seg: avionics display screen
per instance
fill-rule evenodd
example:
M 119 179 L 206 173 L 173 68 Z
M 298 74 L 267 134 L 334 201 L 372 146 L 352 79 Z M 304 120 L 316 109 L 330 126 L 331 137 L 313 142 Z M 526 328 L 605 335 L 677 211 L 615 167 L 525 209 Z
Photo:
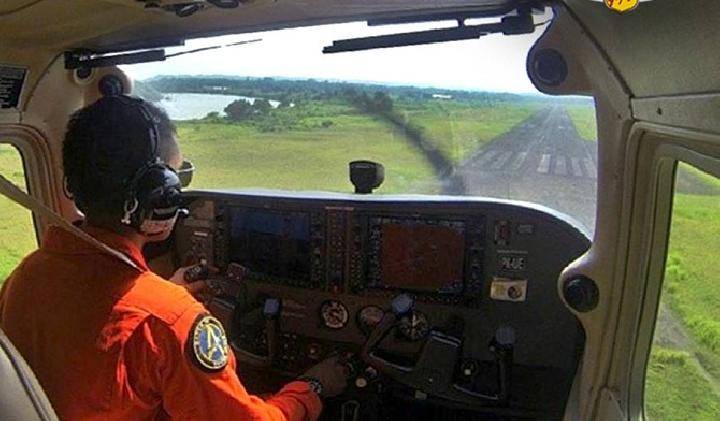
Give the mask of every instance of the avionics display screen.
M 310 246 L 310 219 L 309 214 L 300 212 L 278 212 L 246 208 L 229 208 L 230 261 L 246 267 L 255 275 L 259 274 L 284 279 L 309 280 L 311 271 Z
M 465 235 L 465 223 L 460 221 L 423 221 L 387 218 L 373 218 L 370 224 L 370 249 L 368 286 L 377 288 L 402 289 L 432 292 L 459 293 L 463 290 Z

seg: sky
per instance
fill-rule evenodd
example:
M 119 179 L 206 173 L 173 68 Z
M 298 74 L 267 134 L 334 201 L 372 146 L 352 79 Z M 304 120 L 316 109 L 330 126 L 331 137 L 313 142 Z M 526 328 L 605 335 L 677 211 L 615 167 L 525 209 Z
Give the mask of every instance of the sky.
M 337 24 L 190 40 L 182 47 L 170 48 L 165 51 L 169 54 L 185 50 L 258 38 L 263 38 L 260 42 L 181 56 L 157 63 L 149 63 L 122 67 L 133 79 L 141 80 L 160 75 L 223 75 L 265 77 L 307 78 L 372 82 L 500 92 L 537 93 L 526 74 L 525 63 L 527 52 L 548 25 L 539 26 L 534 34 L 507 36 L 497 34 L 487 35 L 476 40 L 458 41 L 439 44 L 332 54 L 322 54 L 322 47 L 332 44 L 332 40 L 451 26 L 455 23 L 438 23 L 369 27 L 363 22 Z M 535 16 L 535 23 L 546 22 L 551 17 L 549 13 Z M 482 23 L 488 20 L 475 20 L 466 24 Z

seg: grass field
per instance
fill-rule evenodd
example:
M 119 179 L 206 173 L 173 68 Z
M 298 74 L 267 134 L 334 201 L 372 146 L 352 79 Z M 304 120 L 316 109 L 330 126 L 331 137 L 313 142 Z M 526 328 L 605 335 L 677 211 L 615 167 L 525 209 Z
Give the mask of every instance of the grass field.
M 475 104 L 443 100 L 424 101 L 420 104 L 410 103 L 397 103 L 394 109 L 399 112 L 413 125 L 423 128 L 425 137 L 454 165 L 458 164 L 471 153 L 523 121 L 542 108 L 542 104 L 521 102 L 513 103 L 500 103 L 494 106 L 479 106 Z
M 720 413 L 720 398 L 713 393 L 707 380 L 700 374 L 702 369 L 698 365 L 697 361 L 685 352 L 661 349 L 655 351 L 648 368 L 646 394 L 646 416 L 649 421 L 664 420 L 671 421 L 682 420 L 715 421 Z
M 592 105 L 587 106 L 583 105 L 567 105 L 565 107 L 578 132 L 582 138 L 588 141 L 597 141 L 597 127 L 595 109 Z
M 2 283 L 10 272 L 24 256 L 37 247 L 31 213 L 3 196 L 0 196 L 0 213 L 4 219 L 0 224 L 0 283 Z M 25 187 L 24 172 L 21 157 L 18 151 L 8 144 L 0 144 L 0 171 L 7 178 L 18 186 Z
M 410 145 L 404 137 L 387 123 L 377 118 L 360 114 L 348 108 L 342 113 L 332 115 L 333 126 L 278 132 L 262 132 L 245 125 L 196 122 L 179 123 L 178 130 L 184 155 L 194 163 L 197 169 L 192 184 L 193 188 L 251 188 L 255 187 L 294 190 L 325 190 L 343 192 L 353 192 L 353 187 L 348 178 L 348 163 L 353 160 L 366 159 L 381 162 L 385 168 L 385 182 L 377 193 L 395 193 L 408 192 L 433 194 L 439 192 L 433 169 L 422 154 Z
M 708 420 L 720 420 L 720 276 L 715 265 L 720 247 L 720 180 L 686 165 L 682 165 L 678 172 L 678 180 L 684 180 L 684 186 L 678 185 L 678 191 L 675 196 L 668 255 L 662 300 L 689 335 L 689 339 L 677 338 L 675 343 L 655 343 L 648 368 L 646 409 L 652 420 L 675 420 L 679 419 Z M 704 194 L 692 194 L 688 191 L 696 191 Z M 694 183 L 687 182 L 694 178 Z

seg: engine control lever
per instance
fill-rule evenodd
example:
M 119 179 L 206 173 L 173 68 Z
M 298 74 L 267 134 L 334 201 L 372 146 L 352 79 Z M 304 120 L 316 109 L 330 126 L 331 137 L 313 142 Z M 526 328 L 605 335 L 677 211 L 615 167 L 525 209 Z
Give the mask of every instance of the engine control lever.
M 267 348 L 267 355 L 259 355 L 237 347 L 234 347 L 238 359 L 242 362 L 260 368 L 266 368 L 272 365 L 277 355 L 278 346 L 279 318 L 281 311 L 281 301 L 276 298 L 266 298 L 263 304 L 262 313 L 265 323 L 265 332 Z

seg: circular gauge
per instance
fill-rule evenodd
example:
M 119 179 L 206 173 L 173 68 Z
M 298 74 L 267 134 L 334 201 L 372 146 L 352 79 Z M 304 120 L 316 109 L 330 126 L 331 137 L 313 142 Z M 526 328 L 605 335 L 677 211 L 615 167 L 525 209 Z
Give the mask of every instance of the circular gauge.
M 347 308 L 340 302 L 335 300 L 328 300 L 323 303 L 321 307 L 320 312 L 324 326 L 331 329 L 339 329 L 343 327 L 348 323 L 349 315 Z
M 371 331 L 379 324 L 382 319 L 384 315 L 384 311 L 380 307 L 374 306 L 367 306 L 360 311 L 357 316 L 357 322 L 361 330 L 367 333 Z
M 429 326 L 426 315 L 418 311 L 414 311 L 404 316 L 400 319 L 398 328 L 401 335 L 407 339 L 413 341 L 417 341 L 426 337 L 429 331 Z

